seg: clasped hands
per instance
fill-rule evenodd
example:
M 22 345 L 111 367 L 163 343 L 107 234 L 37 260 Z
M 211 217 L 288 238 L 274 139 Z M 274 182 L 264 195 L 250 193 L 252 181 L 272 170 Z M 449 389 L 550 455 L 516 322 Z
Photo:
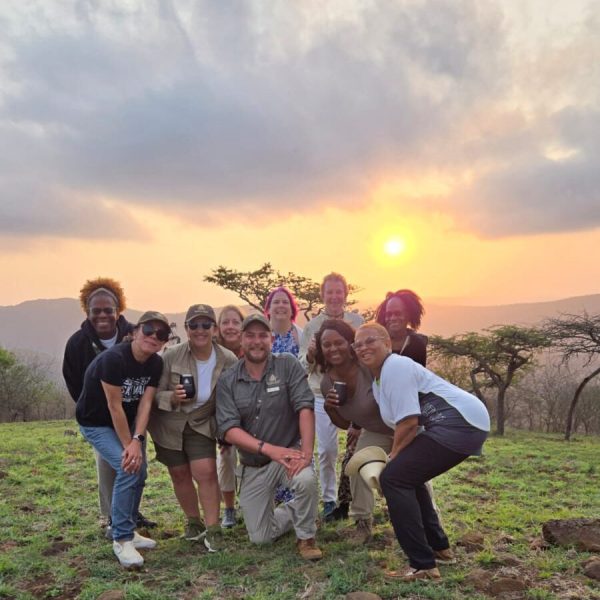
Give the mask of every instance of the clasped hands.
M 305 468 L 311 463 L 312 457 L 307 455 L 302 451 L 298 449 L 270 445 L 266 448 L 263 448 L 263 453 L 272 460 L 284 466 L 288 478 L 291 479 Z

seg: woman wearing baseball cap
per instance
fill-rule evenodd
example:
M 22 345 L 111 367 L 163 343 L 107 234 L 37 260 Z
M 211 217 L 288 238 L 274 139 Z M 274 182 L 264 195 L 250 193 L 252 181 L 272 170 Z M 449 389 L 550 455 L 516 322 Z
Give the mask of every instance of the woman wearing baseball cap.
M 149 427 L 155 446 L 157 459 L 168 468 L 176 497 L 187 519 L 184 536 L 188 541 L 201 541 L 210 553 L 219 550 L 222 534 L 219 522 L 220 493 L 218 484 L 216 464 L 215 386 L 220 373 L 238 360 L 232 352 L 213 341 L 216 331 L 216 317 L 213 308 L 205 304 L 196 304 L 189 307 L 184 324 L 189 341 L 167 348 L 163 354 L 164 368 L 158 389 L 157 401 L 152 411 Z M 203 510 L 205 523 L 201 520 L 199 504 Z
M 138 550 L 153 548 L 156 542 L 135 532 L 135 522 L 146 478 L 145 435 L 150 412 L 162 370 L 162 359 L 157 353 L 162 349 L 170 334 L 169 320 L 162 314 L 155 311 L 147 311 L 141 316 L 134 328 L 132 341 L 116 345 L 98 355 L 91 363 L 85 373 L 82 392 L 77 402 L 76 417 L 83 436 L 116 472 L 111 510 L 113 545 L 113 550 L 119 561 L 124 567 L 140 567 L 144 561 Z

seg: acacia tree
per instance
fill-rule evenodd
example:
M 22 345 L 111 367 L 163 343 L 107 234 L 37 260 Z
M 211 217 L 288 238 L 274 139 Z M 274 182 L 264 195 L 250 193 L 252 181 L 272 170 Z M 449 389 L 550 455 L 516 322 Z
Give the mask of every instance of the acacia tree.
M 577 357 L 584 357 L 584 366 L 588 366 L 600 356 L 600 315 L 590 315 L 585 311 L 581 314 L 564 314 L 559 317 L 546 320 L 544 326 L 545 333 L 552 342 L 553 346 L 561 352 L 564 361 L 568 362 Z M 577 387 L 571 402 L 567 416 L 565 439 L 570 441 L 575 410 L 583 390 L 590 381 L 600 373 L 600 366 L 596 367 L 593 371 L 583 378 Z
M 284 274 L 274 268 L 268 261 L 256 270 L 244 272 L 229 268 L 222 265 L 212 270 L 210 275 L 204 276 L 204 280 L 227 290 L 233 291 L 245 302 L 256 309 L 262 312 L 267 296 L 272 289 L 282 285 L 288 288 L 295 296 L 299 309 L 309 321 L 313 315 L 318 313 L 322 306 L 320 295 L 320 284 L 309 278 L 290 272 Z M 357 292 L 360 288 L 349 283 L 349 295 Z M 356 301 L 350 300 L 347 304 L 352 305 Z
M 526 328 L 513 325 L 502 325 L 485 329 L 483 333 L 471 332 L 446 338 L 439 336 L 431 336 L 429 345 L 433 354 L 447 358 L 458 357 L 467 359 L 470 368 L 469 373 L 473 392 L 486 405 L 484 390 L 492 388 L 496 389 L 496 432 L 500 435 L 504 435 L 505 423 L 505 398 L 507 390 L 513 382 L 518 371 L 531 364 L 537 351 L 548 346 L 549 342 L 543 332 L 536 328 Z

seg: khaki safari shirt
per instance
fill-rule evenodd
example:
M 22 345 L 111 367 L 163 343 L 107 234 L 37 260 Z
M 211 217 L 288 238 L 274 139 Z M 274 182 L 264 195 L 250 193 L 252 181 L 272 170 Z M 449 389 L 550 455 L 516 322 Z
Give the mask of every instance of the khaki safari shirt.
M 216 402 L 216 383 L 221 373 L 237 362 L 237 357 L 229 350 L 213 342 L 216 355 L 216 364 L 212 374 L 211 383 L 212 394 L 208 401 L 196 409 L 192 408 L 195 400 L 191 399 L 186 403 L 174 408 L 171 402 L 174 387 L 180 383 L 180 374 L 192 374 L 194 379 L 195 387 L 198 391 L 197 370 L 196 361 L 189 347 L 189 343 L 185 342 L 166 349 L 163 355 L 163 370 L 157 391 L 148 426 L 149 431 L 155 443 L 166 448 L 174 450 L 182 450 L 183 444 L 183 431 L 187 423 L 193 431 L 213 439 L 216 438 L 215 408 Z
M 300 441 L 299 419 L 298 414 L 301 409 L 308 408 L 314 411 L 314 396 L 308 385 L 306 374 L 298 360 L 291 354 L 284 353 L 279 355 L 270 354 L 264 372 L 260 380 L 253 379 L 246 370 L 244 359 L 240 360 L 233 368 L 222 374 L 217 384 L 217 410 L 216 415 L 219 438 L 224 439 L 226 432 L 233 427 L 239 427 L 257 439 L 282 447 L 292 447 Z M 263 466 L 269 462 L 268 457 L 239 449 L 241 463 L 247 466 Z

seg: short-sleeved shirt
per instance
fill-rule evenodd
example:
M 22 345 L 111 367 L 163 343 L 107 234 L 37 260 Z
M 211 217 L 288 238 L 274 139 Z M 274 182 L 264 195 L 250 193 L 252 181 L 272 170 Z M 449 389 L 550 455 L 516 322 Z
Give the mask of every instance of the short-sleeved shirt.
M 354 394 L 348 397 L 344 405 L 337 407 L 337 411 L 343 418 L 368 431 L 383 434 L 390 434 L 394 431 L 382 420 L 379 407 L 374 397 L 372 385 L 373 379 L 368 369 L 360 364 L 357 374 Z M 324 398 L 333 385 L 333 381 L 329 373 L 325 373 L 321 381 L 321 392 Z
M 83 389 L 77 402 L 76 413 L 77 422 L 83 426 L 92 427 L 113 426 L 112 420 L 102 382 L 121 388 L 123 401 L 122 405 L 130 427 L 134 424 L 139 403 L 147 387 L 157 387 L 162 373 L 162 358 L 156 354 L 152 355 L 143 363 L 138 362 L 133 355 L 130 342 L 116 345 L 100 353 L 91 363 L 87 369 L 84 378 Z
M 282 447 L 292 447 L 300 441 L 299 419 L 298 414 L 302 408 L 314 409 L 314 396 L 308 385 L 306 373 L 297 359 L 289 354 L 285 353 L 280 355 L 270 355 L 264 372 L 260 380 L 252 379 L 245 367 L 245 360 L 241 360 L 221 375 L 217 384 L 216 415 L 219 438 L 224 439 L 226 432 L 233 427 L 238 427 L 260 440 Z M 267 457 L 239 449 L 241 463 L 250 466 L 262 466 L 270 462 Z
M 385 359 L 379 381 L 373 381 L 373 392 L 380 409 L 382 419 L 390 428 L 395 428 L 396 424 L 411 416 L 419 416 L 419 424 L 425 428 L 423 433 L 449 449 L 462 454 L 478 454 L 490 429 L 490 419 L 487 409 L 479 399 L 443 379 L 409 358 L 392 354 Z

